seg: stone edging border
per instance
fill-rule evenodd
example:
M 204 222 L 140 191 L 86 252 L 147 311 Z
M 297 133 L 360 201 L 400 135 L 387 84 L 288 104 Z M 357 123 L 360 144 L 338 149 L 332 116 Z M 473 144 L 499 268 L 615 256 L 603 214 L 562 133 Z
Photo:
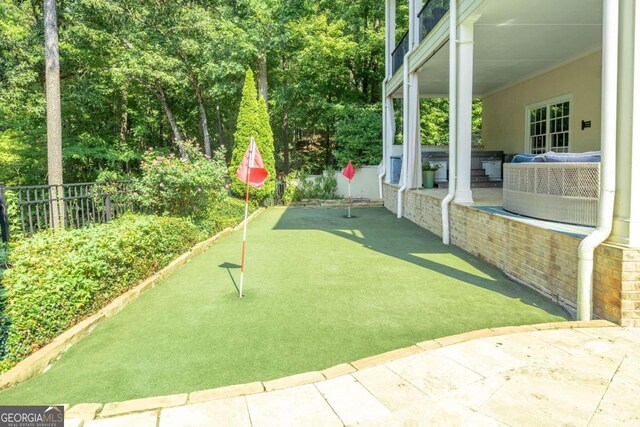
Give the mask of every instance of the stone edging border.
M 349 199 L 334 199 L 326 200 L 314 199 L 298 202 L 292 202 L 287 205 L 289 207 L 323 208 L 346 208 L 350 206 L 354 209 L 359 208 L 375 208 L 384 207 L 384 202 L 380 199 L 368 200 L 370 199 L 359 199 L 353 198 L 351 203 L 349 203 Z
M 345 363 L 320 371 L 313 371 L 268 381 L 260 381 L 251 383 L 227 386 L 218 388 L 166 396 L 152 397 L 105 404 L 93 403 L 86 403 L 75 405 L 65 412 L 65 419 L 73 419 L 92 420 L 96 418 L 106 418 L 134 413 L 157 410 L 189 404 L 203 403 L 209 401 L 237 397 L 289 388 L 313 383 L 326 380 L 390 362 L 411 355 L 477 339 L 498 336 L 547 330 L 562 329 L 609 327 L 616 327 L 620 325 L 604 320 L 594 320 L 592 321 L 573 321 L 490 328 L 478 330 L 417 343 L 411 346 L 372 356 L 349 363 Z
M 73 326 L 55 338 L 48 344 L 35 352 L 17 364 L 11 369 L 0 376 L 0 390 L 26 380 L 42 372 L 65 351 L 72 345 L 88 334 L 102 321 L 114 315 L 120 311 L 127 305 L 145 292 L 153 288 L 161 280 L 168 277 L 194 257 L 204 252 L 218 240 L 242 228 L 243 222 L 235 226 L 226 228 L 212 237 L 196 244 L 186 252 L 176 258 L 163 268 L 116 298 L 104 308 Z M 260 208 L 248 217 L 248 224 L 252 221 L 266 209 Z

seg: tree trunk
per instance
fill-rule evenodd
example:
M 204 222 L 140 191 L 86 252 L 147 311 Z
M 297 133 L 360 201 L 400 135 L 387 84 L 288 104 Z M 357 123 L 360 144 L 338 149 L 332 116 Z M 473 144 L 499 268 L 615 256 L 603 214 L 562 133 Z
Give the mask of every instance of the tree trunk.
M 288 114 L 285 108 L 283 115 L 283 130 L 282 134 L 283 142 L 282 140 L 283 146 L 284 175 L 288 175 L 290 171 L 290 158 L 289 139 L 288 118 Z
M 48 183 L 51 187 L 53 201 L 51 205 L 51 224 L 54 229 L 64 227 L 64 203 L 62 199 L 63 183 L 62 144 L 61 112 L 60 77 L 57 21 L 56 4 L 55 0 L 44 0 L 45 52 L 46 74 L 47 122 Z
M 211 145 L 210 136 L 208 128 L 208 122 L 205 108 L 204 106 L 202 94 L 196 77 L 192 70 L 189 70 L 189 73 L 192 85 L 196 95 L 198 105 L 200 121 L 200 128 L 203 139 L 204 145 L 204 151 L 207 156 L 211 156 Z
M 264 99 L 268 110 L 268 92 L 267 69 L 267 59 L 265 53 L 260 53 L 258 57 L 259 69 L 258 88 L 260 96 Z
M 224 145 L 223 140 L 223 129 L 222 125 L 221 114 L 219 105 L 216 106 L 217 119 L 217 123 L 218 143 L 219 147 L 221 147 Z
M 122 96 L 120 109 L 121 109 L 120 117 L 119 140 L 123 147 L 127 143 L 128 128 L 128 90 L 126 86 L 122 90 Z M 130 172 L 129 171 L 129 166 L 127 161 L 120 160 L 121 170 L 126 173 Z
M 164 92 L 161 82 L 158 80 L 156 80 L 156 94 L 158 99 L 162 105 L 170 125 L 173 133 L 174 139 L 178 146 L 181 158 L 187 158 L 186 152 L 184 148 L 184 139 L 180 131 L 172 111 L 169 105 Z
M 128 91 L 126 87 L 122 91 L 122 97 L 120 122 L 119 137 L 121 143 L 125 144 L 126 142 L 128 131 Z
M 325 139 L 325 169 L 328 169 L 330 165 L 331 161 L 331 155 L 332 151 L 331 149 L 330 130 L 328 129 L 326 130 Z
M 288 101 L 287 96 L 288 90 L 288 82 L 287 78 L 288 66 L 288 58 L 283 53 L 282 58 L 283 86 L 285 99 L 283 105 L 283 114 L 282 135 L 283 153 L 284 171 L 285 175 L 288 175 L 290 171 L 290 158 L 289 135 L 288 110 Z

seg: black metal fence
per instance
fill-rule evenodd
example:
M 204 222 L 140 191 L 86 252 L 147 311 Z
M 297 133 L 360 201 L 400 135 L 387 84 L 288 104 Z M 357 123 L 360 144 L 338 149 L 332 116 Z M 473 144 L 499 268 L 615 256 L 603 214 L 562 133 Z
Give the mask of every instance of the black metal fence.
M 418 16 L 420 24 L 420 41 L 422 41 L 435 27 L 442 19 L 448 11 L 450 7 L 450 0 L 427 0 L 427 1 L 423 8 L 419 13 Z
M 58 186 L 47 185 L 7 187 L 0 182 L 0 230 L 2 234 L 2 241 L 7 242 L 12 235 L 25 237 L 52 227 L 55 222 L 62 224 L 65 228 L 78 228 L 97 223 L 105 223 L 129 211 L 135 210 L 133 195 L 132 183 L 128 181 L 109 183 L 83 183 L 65 184 Z

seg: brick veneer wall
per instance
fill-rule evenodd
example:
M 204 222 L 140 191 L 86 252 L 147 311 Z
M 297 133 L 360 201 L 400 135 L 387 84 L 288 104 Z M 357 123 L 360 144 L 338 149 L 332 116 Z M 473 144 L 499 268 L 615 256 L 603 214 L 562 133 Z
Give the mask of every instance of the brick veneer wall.
M 640 250 L 627 248 L 611 244 L 603 244 L 596 252 L 594 278 L 594 311 L 601 313 L 616 319 L 624 326 L 633 326 L 640 327 Z
M 640 249 L 630 250 L 632 249 L 623 249 L 623 258 L 621 277 L 621 322 L 622 326 L 631 326 L 640 327 Z
M 577 299 L 577 282 L 578 248 L 581 239 L 459 204 L 450 204 L 450 242 L 498 267 L 516 281 L 531 287 L 548 296 L 574 313 Z M 610 245 L 601 245 L 596 252 L 594 275 L 594 312 L 596 316 L 623 324 L 640 326 L 640 252 Z M 423 193 L 408 190 L 403 194 L 404 206 L 404 217 L 437 235 L 442 236 L 441 200 Z M 396 214 L 397 207 L 397 187 L 385 184 L 383 191 L 385 207 Z

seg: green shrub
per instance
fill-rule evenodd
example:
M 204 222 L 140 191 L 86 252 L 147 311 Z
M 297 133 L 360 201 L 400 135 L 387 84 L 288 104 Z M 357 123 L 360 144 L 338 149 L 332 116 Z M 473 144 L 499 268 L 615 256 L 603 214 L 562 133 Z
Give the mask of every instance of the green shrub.
M 209 159 L 190 143 L 185 143 L 188 159 L 182 159 L 172 154 L 164 156 L 153 150 L 146 151 L 141 167 L 144 174 L 137 181 L 138 202 L 145 211 L 156 214 L 197 219 L 204 218 L 207 208 L 213 201 L 226 195 L 225 187 L 227 171 L 224 161 L 224 154 L 219 151 L 214 152 L 213 156 Z
M 34 237 L 20 241 L 12 249 L 10 260 L 11 268 L 6 271 L 3 278 L 6 308 L 5 314 L 10 320 L 9 330 L 0 371 L 5 371 L 87 316 L 103 307 L 110 301 L 143 279 L 167 264 L 176 256 L 189 248 L 201 238 L 202 234 L 190 220 L 167 217 L 129 215 L 107 224 L 80 229 L 38 233 Z
M 8 335 L 10 323 L 9 318 L 5 315 L 6 305 L 6 296 L 4 287 L 0 287 L 0 360 L 4 358 L 5 353 L 6 341 Z M 4 243 L 0 243 L 0 284 L 4 273 L 8 267 L 7 260 L 9 249 L 8 245 Z
M 334 170 L 328 168 L 323 174 L 318 176 L 314 179 L 311 179 L 307 174 L 303 173 L 300 176 L 300 183 L 295 198 L 299 200 L 304 199 L 320 199 L 325 200 L 338 198 L 337 191 L 337 181 Z
M 240 223 L 244 219 L 245 201 L 230 197 L 221 200 L 217 200 L 208 207 L 207 212 L 207 217 L 197 225 L 208 235 L 213 235 L 228 227 L 234 226 Z M 257 207 L 255 202 L 251 201 L 249 205 L 249 214 L 255 211 Z
M 285 188 L 283 196 L 283 203 L 286 205 L 298 201 L 302 200 L 302 195 L 298 188 L 299 180 L 297 172 L 291 172 L 286 176 L 285 181 Z

